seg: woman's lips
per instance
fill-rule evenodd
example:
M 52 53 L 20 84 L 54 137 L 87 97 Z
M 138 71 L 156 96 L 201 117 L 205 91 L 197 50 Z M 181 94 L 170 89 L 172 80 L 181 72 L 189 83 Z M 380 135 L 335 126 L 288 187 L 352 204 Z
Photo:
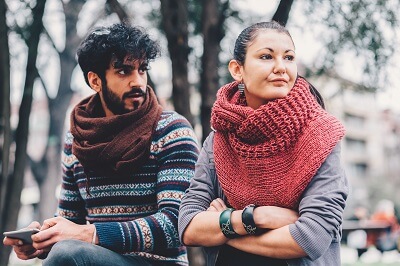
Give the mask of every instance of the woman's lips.
M 274 79 L 269 82 L 273 83 L 275 85 L 280 86 L 284 86 L 289 82 L 287 81 L 286 80 L 282 78 L 277 78 L 279 79 Z

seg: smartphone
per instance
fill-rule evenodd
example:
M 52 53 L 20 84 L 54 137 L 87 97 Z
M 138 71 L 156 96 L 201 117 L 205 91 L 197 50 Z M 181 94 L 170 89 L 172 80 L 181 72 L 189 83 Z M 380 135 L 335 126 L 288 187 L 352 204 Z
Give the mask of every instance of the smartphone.
M 10 238 L 14 238 L 22 240 L 25 244 L 31 244 L 32 242 L 31 235 L 38 233 L 41 230 L 34 228 L 24 228 L 19 230 L 13 231 L 4 232 L 3 235 Z

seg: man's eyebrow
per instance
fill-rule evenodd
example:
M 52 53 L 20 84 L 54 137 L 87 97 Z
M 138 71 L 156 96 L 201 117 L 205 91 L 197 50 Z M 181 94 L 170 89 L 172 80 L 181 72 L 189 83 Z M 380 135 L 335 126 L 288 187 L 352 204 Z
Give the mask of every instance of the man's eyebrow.
M 119 62 L 115 62 L 113 66 L 116 69 L 126 69 L 133 70 L 134 68 L 134 66 L 128 64 L 124 64 Z

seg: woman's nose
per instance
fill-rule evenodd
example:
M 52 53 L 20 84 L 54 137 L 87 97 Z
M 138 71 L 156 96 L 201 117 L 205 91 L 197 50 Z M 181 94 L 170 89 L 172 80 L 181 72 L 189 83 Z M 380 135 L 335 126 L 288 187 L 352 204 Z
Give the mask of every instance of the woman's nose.
M 275 59 L 274 73 L 285 73 L 286 71 L 285 63 L 281 59 L 277 59 L 276 61 Z

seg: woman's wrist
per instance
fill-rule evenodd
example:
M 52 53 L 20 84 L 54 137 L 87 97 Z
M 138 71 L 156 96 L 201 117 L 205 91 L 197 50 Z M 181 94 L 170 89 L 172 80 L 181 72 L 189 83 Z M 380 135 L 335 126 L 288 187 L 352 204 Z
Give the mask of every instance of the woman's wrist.
M 264 225 L 266 218 L 262 211 L 256 211 L 262 207 L 257 207 L 253 204 L 247 206 L 242 210 L 236 210 L 227 208 L 220 216 L 220 226 L 222 231 L 227 238 L 235 238 L 241 236 L 249 235 L 253 235 L 258 233 L 260 229 L 269 228 Z M 229 209 L 229 217 L 228 219 L 228 210 Z M 225 225 L 228 224 L 229 226 Z
M 245 230 L 249 235 L 254 235 L 258 233 L 259 231 L 255 223 L 254 218 L 254 210 L 255 210 L 257 206 L 254 204 L 249 204 L 243 209 L 242 214 L 242 223 Z
M 297 221 L 298 217 L 298 213 L 295 211 L 287 208 L 283 208 L 274 206 L 262 206 L 254 209 L 253 215 L 255 224 L 256 224 L 257 228 L 268 229 L 276 229 L 293 223 Z
M 242 236 L 246 235 L 247 233 L 244 227 L 243 228 L 242 219 L 242 214 L 243 210 L 236 210 L 232 212 L 232 214 L 231 218 L 233 227 L 236 233 Z
M 233 225 L 232 218 L 232 214 L 234 211 L 234 209 L 232 208 L 226 208 L 225 210 L 221 212 L 219 218 L 219 222 L 220 228 L 222 232 L 225 237 L 231 239 L 239 237 L 240 235 L 234 230 Z
M 269 229 L 270 228 L 268 225 L 268 206 L 260 206 L 256 208 L 255 208 L 253 212 L 253 216 L 254 222 L 257 228 Z

